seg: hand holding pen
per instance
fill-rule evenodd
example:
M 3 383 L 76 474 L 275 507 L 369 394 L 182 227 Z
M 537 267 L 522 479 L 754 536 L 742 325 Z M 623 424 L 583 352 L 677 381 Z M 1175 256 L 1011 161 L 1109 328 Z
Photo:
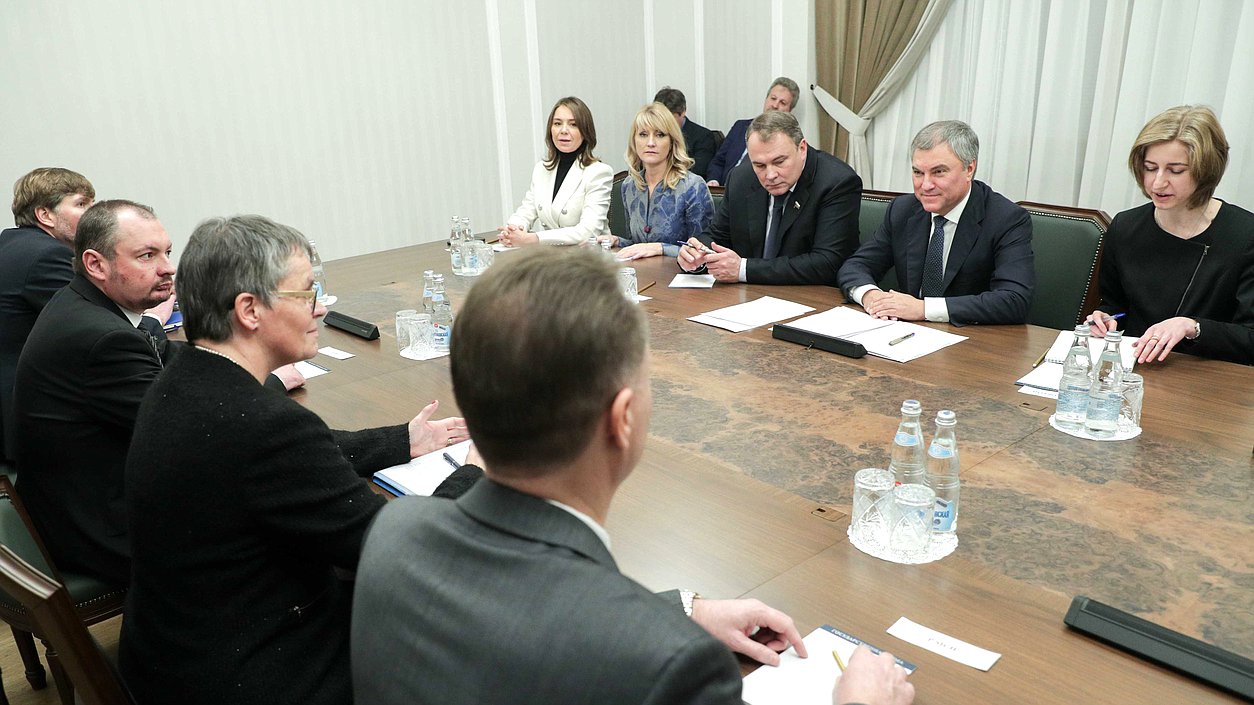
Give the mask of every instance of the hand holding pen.
M 713 250 L 708 247 L 695 237 L 691 237 L 686 241 L 680 241 L 675 244 L 682 245 L 677 258 L 681 268 L 690 272 L 699 270 L 705 263 L 706 256 L 714 254 Z
M 1112 315 L 1108 315 L 1104 312 L 1100 310 L 1096 310 L 1087 317 L 1084 323 L 1090 326 L 1091 333 L 1094 337 L 1103 338 L 1107 332 L 1117 329 L 1117 321 L 1125 316 L 1127 313 L 1119 313 Z

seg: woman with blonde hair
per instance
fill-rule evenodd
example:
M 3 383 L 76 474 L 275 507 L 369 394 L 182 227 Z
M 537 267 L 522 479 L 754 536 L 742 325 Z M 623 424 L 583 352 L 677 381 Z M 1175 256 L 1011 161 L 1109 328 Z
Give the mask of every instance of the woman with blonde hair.
M 1116 215 L 1105 238 L 1100 276 L 1101 306 L 1088 317 L 1094 335 L 1099 337 L 1121 325 L 1126 335 L 1142 336 L 1136 344 L 1138 362 L 1164 361 L 1172 350 L 1254 365 L 1254 213 L 1212 197 L 1228 163 L 1229 144 L 1215 115 L 1208 107 L 1187 105 L 1171 108 L 1151 119 L 1138 135 L 1129 157 L 1129 168 L 1151 202 Z
M 680 128 L 673 115 L 663 104 L 655 102 L 642 108 L 634 118 L 626 153 L 630 177 L 621 183 L 623 203 L 628 223 L 628 233 L 616 233 L 611 236 L 622 249 L 619 254 L 620 259 L 634 259 L 662 255 L 673 257 L 678 254 L 681 243 L 702 232 L 713 218 L 713 205 L 709 190 L 702 178 L 689 171 L 694 161 L 688 156 Z
M 614 169 L 594 156 L 593 151 L 597 143 L 595 127 L 589 107 L 577 97 L 569 96 L 557 101 L 551 110 L 545 130 L 546 158 L 534 166 L 529 189 L 521 205 L 498 230 L 502 244 L 509 246 L 543 243 L 561 245 L 579 244 L 608 232 L 607 222 Z

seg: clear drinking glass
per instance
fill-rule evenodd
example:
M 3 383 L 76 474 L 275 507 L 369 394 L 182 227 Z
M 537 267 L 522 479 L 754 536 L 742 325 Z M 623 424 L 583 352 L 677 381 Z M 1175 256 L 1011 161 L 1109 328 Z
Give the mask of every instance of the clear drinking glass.
M 630 301 L 635 302 L 637 294 L 637 276 L 635 268 L 631 267 L 623 267 L 620 273 L 620 283 L 624 294 Z
M 894 477 L 888 470 L 874 468 L 866 468 L 857 472 L 854 477 L 853 516 L 851 521 L 853 534 L 870 547 L 886 548 L 893 509 Z
M 1118 424 L 1119 432 L 1129 432 L 1139 428 L 1144 392 L 1143 377 L 1139 374 L 1127 371 L 1122 378 L 1122 402 Z
M 405 309 L 396 312 L 395 321 L 395 326 L 398 350 L 398 353 L 409 347 L 412 342 L 410 336 L 413 329 L 413 321 L 418 317 L 418 311 L 413 309 Z
M 424 352 L 431 347 L 432 323 L 432 314 L 420 313 L 410 318 L 406 319 L 406 323 L 409 327 L 409 345 L 406 349 L 416 352 Z
M 923 561 L 927 557 L 931 541 L 935 494 L 931 488 L 921 484 L 908 483 L 897 486 L 893 494 L 894 500 L 894 515 L 889 537 L 889 548 L 899 560 L 910 563 Z

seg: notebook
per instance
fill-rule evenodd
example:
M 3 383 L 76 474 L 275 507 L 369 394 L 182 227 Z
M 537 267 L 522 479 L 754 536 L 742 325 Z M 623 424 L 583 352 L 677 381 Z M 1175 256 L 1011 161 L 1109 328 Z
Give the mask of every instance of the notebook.
M 1034 369 L 1016 381 L 1016 385 L 1025 386 L 1046 390 L 1057 391 L 1060 383 L 1066 357 L 1075 333 L 1070 330 L 1059 331 L 1057 337 L 1047 352 L 1042 362 Z M 1131 370 L 1136 363 L 1136 352 L 1132 345 L 1140 337 L 1124 337 L 1121 343 L 1120 352 L 1124 369 Z M 1104 338 L 1089 338 L 1090 356 L 1095 365 L 1105 345 Z
M 466 462 L 471 441 L 467 440 L 449 447 L 428 453 L 413 459 L 407 463 L 377 471 L 373 477 L 373 482 L 396 496 L 412 495 L 431 496 L 437 488 L 456 469 L 443 456 L 447 453 L 460 465 Z

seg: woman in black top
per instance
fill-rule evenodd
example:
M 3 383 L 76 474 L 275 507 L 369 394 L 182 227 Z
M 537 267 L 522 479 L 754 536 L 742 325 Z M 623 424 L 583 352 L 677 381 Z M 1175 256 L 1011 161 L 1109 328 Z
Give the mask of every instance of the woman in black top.
M 1136 347 L 1138 363 L 1164 361 L 1172 350 L 1254 365 L 1254 213 L 1212 197 L 1228 161 L 1228 144 L 1218 120 L 1209 107 L 1181 106 L 1169 109 L 1150 120 L 1142 130 L 1130 153 L 1129 167 L 1151 203 L 1117 214 L 1105 238 L 1100 275 L 1101 306 L 1088 317 L 1094 336 L 1121 327 L 1127 335 L 1142 336 Z

